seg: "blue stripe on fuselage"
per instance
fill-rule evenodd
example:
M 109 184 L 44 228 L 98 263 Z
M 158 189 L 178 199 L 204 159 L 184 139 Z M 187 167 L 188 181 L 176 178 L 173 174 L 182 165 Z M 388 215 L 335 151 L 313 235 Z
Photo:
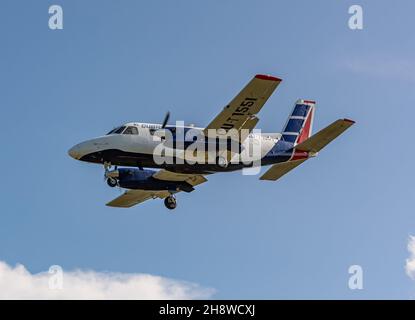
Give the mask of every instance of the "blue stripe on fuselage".
M 264 165 L 277 163 L 287 161 L 291 158 L 293 151 L 294 143 L 282 140 L 279 140 L 271 149 L 261 160 L 263 164 Z

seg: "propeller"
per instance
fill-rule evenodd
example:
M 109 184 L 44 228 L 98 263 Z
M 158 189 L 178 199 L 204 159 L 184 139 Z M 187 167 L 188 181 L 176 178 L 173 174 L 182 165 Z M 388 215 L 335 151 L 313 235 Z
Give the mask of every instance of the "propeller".
M 170 112 L 167 112 L 163 121 L 162 125 L 162 129 L 164 129 L 166 126 L 169 120 L 170 116 Z

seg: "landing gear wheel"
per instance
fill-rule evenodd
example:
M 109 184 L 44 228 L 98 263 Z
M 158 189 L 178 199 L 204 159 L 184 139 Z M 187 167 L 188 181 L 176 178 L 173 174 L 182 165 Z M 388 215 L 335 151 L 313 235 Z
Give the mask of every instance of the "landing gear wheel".
M 117 186 L 117 180 L 113 178 L 108 178 L 107 180 L 107 184 L 111 187 L 113 187 Z
M 177 205 L 177 204 L 176 200 L 174 196 L 169 196 L 165 198 L 164 203 L 167 208 L 171 210 L 175 209 Z
M 218 156 L 216 159 L 216 164 L 221 167 L 224 168 L 226 168 L 228 166 L 228 162 L 227 159 L 221 156 Z

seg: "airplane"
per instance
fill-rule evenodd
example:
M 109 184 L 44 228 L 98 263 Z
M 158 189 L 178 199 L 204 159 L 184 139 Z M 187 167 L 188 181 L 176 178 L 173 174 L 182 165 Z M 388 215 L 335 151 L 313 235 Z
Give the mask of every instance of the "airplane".
M 258 166 L 271 166 L 259 179 L 275 181 L 307 160 L 317 155 L 319 151 L 354 124 L 352 119 L 339 119 L 312 136 L 312 131 L 316 102 L 312 100 L 301 99 L 297 100 L 281 133 L 257 133 L 255 127 L 260 119 L 256 116 L 282 80 L 274 76 L 257 74 L 205 128 L 196 127 L 192 125 L 168 125 L 170 113 L 167 113 L 162 124 L 140 123 L 134 122 L 126 123 L 113 129 L 105 135 L 76 144 L 67 152 L 71 157 L 77 160 L 104 165 L 105 178 L 109 186 L 127 189 L 123 194 L 106 204 L 111 207 L 128 208 L 150 199 L 164 199 L 165 206 L 169 209 L 175 209 L 177 205 L 176 194 L 181 191 L 190 192 L 198 185 L 207 181 L 206 176 L 216 173 L 233 171 Z M 210 158 L 214 161 L 187 161 L 189 157 L 196 154 L 194 149 L 185 150 L 195 143 L 209 148 L 197 153 L 197 160 Z M 155 161 L 155 149 L 165 147 L 164 153 L 170 161 Z M 251 150 L 253 146 L 257 148 L 255 154 L 242 153 L 247 150 Z M 190 132 L 194 135 L 189 139 L 186 134 Z M 238 134 L 229 137 L 231 131 Z M 237 150 L 230 147 L 236 144 Z

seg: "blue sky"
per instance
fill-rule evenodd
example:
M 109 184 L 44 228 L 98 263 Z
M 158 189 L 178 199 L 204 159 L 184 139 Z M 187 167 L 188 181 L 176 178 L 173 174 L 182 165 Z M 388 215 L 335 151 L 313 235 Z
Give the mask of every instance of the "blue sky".
M 415 284 L 405 273 L 408 238 L 415 233 L 412 141 L 415 74 L 415 44 L 412 36 L 414 3 L 408 1 L 318 1 L 71 1 L 0 1 L 0 86 L 2 167 L 0 230 L 0 260 L 11 266 L 21 262 L 33 275 L 46 270 L 55 263 L 67 270 L 77 269 L 126 273 L 143 273 L 192 282 L 216 290 L 212 298 L 318 299 L 413 298 Z M 171 110 L 172 118 L 204 127 L 256 72 L 282 77 L 283 82 L 262 110 L 258 127 L 268 132 L 281 130 L 296 98 L 316 99 L 317 105 L 314 129 L 319 129 L 342 117 L 354 118 L 356 125 L 323 151 L 318 158 L 309 161 L 276 183 L 259 181 L 257 176 L 244 176 L 239 173 L 217 174 L 193 193 L 178 195 L 179 206 L 173 214 L 165 209 L 161 201 L 150 201 L 128 210 L 109 208 L 103 204 L 120 194 L 103 183 L 103 167 L 74 161 L 66 152 L 75 143 L 107 132 L 115 126 L 128 121 L 161 122 L 166 111 Z M 348 7 L 353 4 L 361 4 L 364 11 L 364 30 L 353 31 L 348 28 Z M 53 4 L 62 5 L 64 13 L 64 29 L 53 31 L 48 28 L 48 7 Z M 364 290 L 348 289 L 348 267 L 354 264 L 362 265 L 364 273 Z

